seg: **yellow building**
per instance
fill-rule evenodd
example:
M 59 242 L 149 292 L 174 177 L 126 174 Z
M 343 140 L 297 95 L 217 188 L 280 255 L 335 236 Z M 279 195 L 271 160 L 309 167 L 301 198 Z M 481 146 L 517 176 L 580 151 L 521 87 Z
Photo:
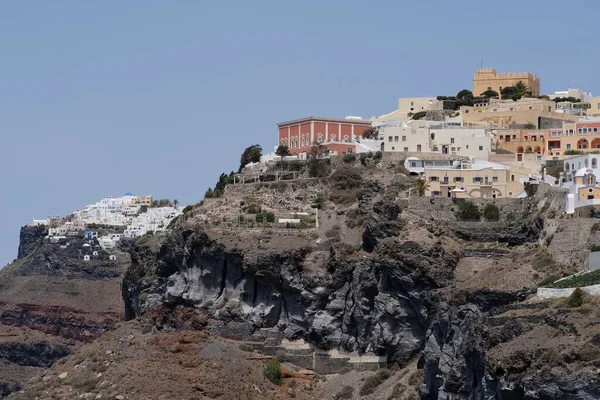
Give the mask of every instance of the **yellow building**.
M 132 204 L 135 205 L 142 205 L 150 207 L 152 205 L 153 197 L 150 195 L 142 197 L 137 196 L 132 199 Z
M 555 156 L 563 154 L 567 151 L 571 150 L 585 152 L 595 152 L 600 151 L 600 121 L 586 120 L 581 120 L 580 122 L 574 123 L 565 123 L 562 129 L 550 129 L 550 135 L 546 141 L 547 151 L 549 155 Z
M 426 193 L 427 196 L 437 196 L 461 198 L 492 198 L 515 197 L 521 194 L 525 190 L 520 182 L 520 178 L 529 178 L 525 173 L 515 171 L 504 165 L 476 160 L 474 162 L 462 161 L 451 167 L 429 167 L 425 169 L 425 178 L 429 184 L 429 189 Z
M 561 121 L 576 121 L 581 117 L 556 112 L 556 103 L 553 101 L 534 98 L 523 98 L 517 101 L 509 100 L 499 100 L 493 99 L 488 102 L 474 105 L 461 107 L 461 112 L 463 123 L 488 122 L 498 127 L 506 128 L 510 128 L 514 125 L 529 125 L 533 128 L 544 128 L 551 127 L 545 125 L 555 125 Z
M 473 95 L 478 96 L 487 90 L 494 90 L 500 95 L 502 88 L 513 86 L 520 81 L 526 85 L 534 96 L 540 95 L 540 81 L 537 76 L 529 72 L 521 73 L 497 73 L 494 68 L 479 68 L 473 78 Z
M 585 113 L 589 116 L 600 116 L 600 97 L 592 97 L 590 100 L 590 108 L 586 110 L 588 111 Z

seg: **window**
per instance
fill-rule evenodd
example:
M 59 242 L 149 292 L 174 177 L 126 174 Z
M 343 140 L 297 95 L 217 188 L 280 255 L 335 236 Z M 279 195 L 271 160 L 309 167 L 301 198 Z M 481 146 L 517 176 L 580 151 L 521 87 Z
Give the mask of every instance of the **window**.
M 393 145 L 391 149 L 394 150 L 395 150 L 395 147 Z
M 588 133 L 588 129 L 587 128 L 583 128 L 583 133 L 586 134 Z
M 432 140 L 435 140 L 435 134 L 433 131 L 430 136 Z
M 504 135 L 501 135 L 499 136 L 500 140 L 504 140 Z
M 417 146 L 417 152 L 421 152 L 421 146 L 419 143 Z
M 402 136 L 402 142 L 406 142 L 406 136 Z
M 593 128 L 593 132 L 596 133 L 598 132 L 598 128 Z
M 453 181 L 456 182 L 463 182 L 463 178 L 461 177 L 454 177 Z
M 524 140 L 527 141 L 528 140 L 528 136 L 524 136 Z
M 451 138 L 451 144 L 454 144 L 455 143 L 454 138 Z
M 483 149 L 483 146 L 479 146 L 479 151 L 483 151 L 484 147 Z
M 398 142 L 399 141 L 399 137 L 397 136 L 395 136 L 394 139 L 395 142 Z
M 349 138 L 346 134 L 344 137 L 344 142 L 347 142 L 345 143 L 349 142 Z
M 511 175 L 511 181 L 514 182 L 515 180 L 515 175 Z
M 532 141 L 537 141 L 537 136 L 532 136 Z
M 317 137 L 317 141 L 318 143 L 322 143 L 323 141 L 323 136 L 320 132 Z
M 516 135 L 512 135 L 512 139 L 515 140 L 516 140 Z
M 481 182 L 482 178 L 480 177 L 473 177 L 473 183 L 477 183 Z
M 441 194 L 441 192 L 439 191 L 433 191 L 432 194 L 434 196 L 440 196 Z
M 451 151 L 456 151 L 456 148 L 455 147 L 451 147 Z
M 469 149 L 469 145 L 466 145 L 466 149 Z
M 388 138 L 388 142 L 392 142 L 392 136 L 389 136 Z
M 492 176 L 492 182 L 498 182 L 498 177 L 494 176 L 493 178 Z
M 579 128 L 578 131 L 579 134 L 582 134 L 582 128 Z
M 335 142 L 336 140 L 336 135 L 332 135 L 331 137 L 331 141 Z
M 402 151 L 407 152 L 409 151 L 409 148 L 408 147 L 404 147 L 404 150 Z
M 435 176 L 431 176 L 433 177 L 430 177 L 430 181 L 434 182 L 438 182 L 439 181 L 439 177 Z

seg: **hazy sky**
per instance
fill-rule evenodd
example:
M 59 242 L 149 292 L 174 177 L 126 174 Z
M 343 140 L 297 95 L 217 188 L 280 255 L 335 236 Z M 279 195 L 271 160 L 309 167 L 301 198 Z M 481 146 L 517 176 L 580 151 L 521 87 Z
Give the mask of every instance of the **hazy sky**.
M 530 71 L 540 76 L 543 93 L 575 87 L 598 93 L 597 42 L 594 34 L 600 5 L 585 0 L 556 4 L 546 1 L 429 1 L 417 2 L 346 0 L 132 1 L 39 1 L 1 2 L 0 11 L 0 266 L 16 257 L 19 228 L 35 217 L 62 215 L 108 195 L 118 196 L 128 192 L 180 199 L 181 204 L 198 202 L 222 171 L 237 168 L 240 153 L 248 144 L 259 143 L 270 150 L 276 142 L 276 122 L 312 115 L 335 117 L 383 114 L 396 109 L 398 97 L 450 95 L 471 86 L 472 75 L 483 57 L 483 65 L 504 72 Z

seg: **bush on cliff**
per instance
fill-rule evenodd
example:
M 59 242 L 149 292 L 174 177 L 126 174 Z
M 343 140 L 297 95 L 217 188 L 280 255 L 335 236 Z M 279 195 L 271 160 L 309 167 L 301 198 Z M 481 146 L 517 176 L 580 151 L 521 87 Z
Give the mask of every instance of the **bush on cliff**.
M 486 221 L 498 221 L 500 218 L 500 211 L 498 207 L 494 204 L 492 203 L 488 203 L 484 208 L 483 212 L 483 216 Z
M 375 374 L 366 378 L 363 385 L 360 390 L 360 395 L 365 396 L 373 393 L 377 388 L 379 386 L 392 375 L 390 373 L 388 370 L 380 370 Z
M 585 300 L 586 294 L 581 288 L 577 287 L 569 297 L 565 300 L 565 304 L 569 307 L 570 307 L 574 308 L 582 306 Z
M 468 200 L 465 200 L 458 202 L 457 212 L 456 210 L 455 214 L 456 218 L 460 220 L 467 220 L 478 221 L 481 217 L 481 213 L 477 205 L 472 202 Z
M 281 372 L 281 367 L 280 363 L 276 358 L 267 362 L 264 366 L 264 376 L 270 381 L 278 385 L 282 384 L 283 378 Z

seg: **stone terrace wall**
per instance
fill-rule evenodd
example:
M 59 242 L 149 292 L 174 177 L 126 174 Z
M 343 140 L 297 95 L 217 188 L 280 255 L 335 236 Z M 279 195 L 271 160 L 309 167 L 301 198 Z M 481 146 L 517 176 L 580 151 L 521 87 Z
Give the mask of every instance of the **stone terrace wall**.
M 576 288 L 565 288 L 561 289 L 549 288 L 537 288 L 537 296 L 542 299 L 557 298 L 562 298 L 569 297 L 573 292 Z M 591 285 L 593 286 L 582 287 L 581 289 L 585 292 L 592 296 L 596 296 L 600 295 L 600 285 Z

